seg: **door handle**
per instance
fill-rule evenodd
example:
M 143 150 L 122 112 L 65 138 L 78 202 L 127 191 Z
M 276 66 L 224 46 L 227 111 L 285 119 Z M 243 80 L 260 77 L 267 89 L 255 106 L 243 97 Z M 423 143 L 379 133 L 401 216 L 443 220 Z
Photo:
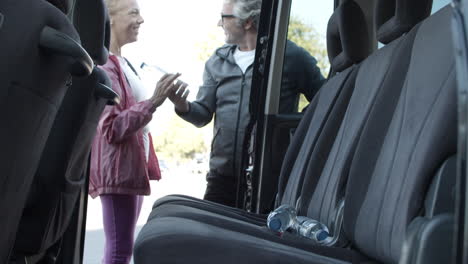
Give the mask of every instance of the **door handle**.
M 93 69 L 94 65 L 93 61 L 89 55 L 86 51 L 80 44 L 64 33 L 52 28 L 48 26 L 45 26 L 42 31 L 40 35 L 39 46 L 43 49 L 55 54 L 69 57 L 73 59 L 73 62 L 70 68 L 70 72 L 73 76 L 80 77 L 84 77 L 90 75 Z

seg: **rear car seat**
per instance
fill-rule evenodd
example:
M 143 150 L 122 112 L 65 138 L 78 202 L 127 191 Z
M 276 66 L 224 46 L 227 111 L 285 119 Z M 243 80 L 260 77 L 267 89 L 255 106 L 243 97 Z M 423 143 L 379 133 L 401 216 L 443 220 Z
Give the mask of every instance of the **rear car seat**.
M 446 7 L 426 20 L 398 43 L 411 43 L 407 74 L 401 80 L 390 71 L 386 79 L 389 87 L 398 82 L 402 84 L 401 91 L 387 92 L 396 98 L 394 104 L 387 102 L 383 89 L 374 102 L 375 106 L 368 116 L 351 162 L 348 183 L 346 188 L 344 210 L 344 233 L 351 242 L 350 248 L 338 248 L 318 246 L 309 241 L 289 236 L 277 237 L 259 226 L 242 224 L 237 220 L 226 217 L 216 217 L 199 219 L 170 216 L 158 218 L 147 224 L 140 234 L 135 247 L 135 263 L 160 263 L 189 260 L 196 263 L 275 263 L 361 263 L 370 259 L 383 263 L 395 263 L 399 261 L 407 227 L 417 216 L 422 215 L 428 187 L 437 173 L 456 152 L 456 92 L 453 54 L 450 31 L 450 7 Z M 394 49 L 391 44 L 377 53 L 387 55 L 373 55 L 364 61 L 359 71 L 353 97 L 346 115 L 354 116 L 353 99 L 363 83 L 359 81 L 373 78 L 389 55 L 397 60 L 404 60 L 388 50 Z M 388 27 L 398 27 L 394 17 L 386 21 Z M 390 104 L 394 111 L 385 112 L 385 104 Z M 371 71 L 363 70 L 366 64 L 375 66 Z M 415 42 L 407 40 L 413 37 Z M 397 0 L 396 9 L 400 6 Z
M 91 142 L 94 137 L 100 116 L 107 102 L 113 103 L 118 96 L 109 88 L 111 84 L 109 78 L 101 69 L 94 67 L 92 74 L 85 78 L 73 78 L 72 83 L 65 96 L 61 105 L 42 154 L 19 226 L 11 260 L 13 264 L 23 258 L 28 263 L 35 263 L 40 260 L 46 258 L 54 259 L 60 250 L 60 244 L 61 238 L 67 228 L 73 213 L 80 192 L 85 184 L 87 175 L 86 170 L 91 146 Z M 80 34 L 83 47 L 92 55 L 93 61 L 97 64 L 103 64 L 107 61 L 109 44 L 109 20 L 103 0 L 83 0 L 76 3 L 74 11 L 74 24 Z
M 371 139 L 361 141 L 350 172 L 351 176 L 347 191 L 344 226 L 347 235 L 356 247 L 369 256 L 387 263 L 394 263 L 399 260 L 406 230 L 414 218 L 425 213 L 425 202 L 428 198 L 429 187 L 440 170 L 444 170 L 456 152 L 457 134 L 457 114 L 455 63 L 451 32 L 451 7 L 447 6 L 424 21 L 418 30 L 411 55 L 411 60 L 404 88 L 391 124 L 383 140 L 383 145 L 377 156 L 371 156 L 374 143 Z M 369 128 L 364 133 L 363 138 L 374 138 L 374 131 Z M 369 169 L 370 159 L 375 165 L 375 169 Z
M 409 37 L 403 37 L 396 40 L 367 59 L 362 65 L 358 72 L 366 72 L 375 71 L 371 79 L 364 74 L 359 74 L 355 84 L 360 87 L 354 93 L 347 111 L 354 115 L 346 115 L 341 125 L 338 136 L 334 133 L 323 132 L 320 136 L 312 155 L 307 157 L 309 161 L 299 160 L 300 164 L 307 164 L 307 172 L 301 193 L 300 214 L 323 221 L 333 231 L 339 232 L 341 222 L 334 220 L 342 215 L 342 200 L 344 196 L 344 190 L 351 160 L 363 126 L 372 108 L 375 108 L 374 101 L 384 97 L 386 104 L 380 106 L 372 111 L 386 112 L 386 119 L 382 116 L 382 128 L 390 122 L 390 118 L 396 104 L 396 100 L 401 90 L 408 65 L 414 33 Z M 208 219 L 214 215 L 199 210 L 169 204 L 159 208 L 155 208 L 149 219 L 165 216 L 173 216 L 203 219 L 204 214 Z M 330 25 L 334 24 L 337 17 L 341 17 L 343 24 L 348 24 L 342 10 L 349 12 L 351 6 L 357 6 L 351 1 L 338 8 L 330 21 Z M 428 8 L 417 14 L 420 18 L 415 20 L 414 24 L 428 14 L 427 9 L 430 9 L 430 3 L 426 2 Z M 302 185 L 291 176 L 287 186 L 297 186 Z M 329 30 L 330 40 L 335 39 L 336 28 L 331 26 Z M 260 225 L 265 225 L 265 218 L 258 219 L 254 222 Z M 336 54 L 341 49 L 335 46 L 335 50 L 330 50 L 329 54 Z M 325 168 L 322 172 L 317 164 L 325 164 Z M 228 215 L 219 209 L 216 213 L 225 216 Z M 285 193 L 287 198 L 292 191 L 287 188 Z M 331 153 L 323 150 L 333 146 Z M 288 199 L 283 199 L 282 204 L 287 204 Z M 355 19 L 356 13 L 349 17 Z M 391 30 L 401 30 L 399 27 Z M 376 67 L 377 60 L 380 65 Z M 411 28 L 406 28 L 402 33 Z M 328 88 L 321 91 L 327 91 Z
M 81 46 L 78 34 L 64 13 L 46 1 L 26 0 L 1 0 L 0 9 L 3 16 L 0 31 L 0 42 L 2 46 L 0 53 L 1 62 L 0 69 L 0 120 L 4 125 L 0 131 L 0 144 L 2 148 L 0 155 L 0 171 L 2 171 L 0 190 L 2 197 L 0 203 L 2 234 L 0 238 L 0 263 L 7 263 L 10 250 L 13 245 L 17 228 L 26 200 L 26 196 L 32 183 L 45 144 L 59 107 L 71 81 L 71 75 L 78 76 L 86 76 L 90 74 L 92 69 L 92 60 Z

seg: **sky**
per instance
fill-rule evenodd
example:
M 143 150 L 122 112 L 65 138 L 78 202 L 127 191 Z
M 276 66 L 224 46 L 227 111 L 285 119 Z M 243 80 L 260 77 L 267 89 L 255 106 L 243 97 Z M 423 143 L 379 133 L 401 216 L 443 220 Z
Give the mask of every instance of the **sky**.
M 140 65 L 141 61 L 150 64 L 155 64 L 167 71 L 174 72 L 179 71 L 190 81 L 198 80 L 194 84 L 201 82 L 200 67 L 202 71 L 204 63 L 198 60 L 199 44 L 204 42 L 208 38 L 215 38 L 221 45 L 224 38 L 223 30 L 217 26 L 223 0 L 203 0 L 199 1 L 187 0 L 173 0 L 169 1 L 155 0 L 138 0 L 145 22 L 140 30 L 139 41 L 124 48 L 124 55 L 130 59 L 132 63 Z M 307 23 L 313 25 L 324 37 L 328 18 L 332 11 L 332 0 L 293 0 L 292 13 L 298 16 Z
M 145 22 L 140 29 L 139 42 L 125 46 L 122 53 L 138 68 L 142 62 L 156 65 L 170 72 L 182 72 L 181 79 L 188 83 L 191 93 L 189 99 L 193 100 L 202 81 L 204 62 L 198 59 L 199 46 L 208 39 L 222 45 L 224 38 L 223 30 L 217 26 L 223 0 L 201 0 L 197 1 L 191 0 L 138 0 Z M 302 19 L 305 23 L 313 26 L 323 38 L 324 44 L 327 23 L 333 9 L 333 0 L 292 0 L 292 14 Z M 147 85 L 148 95 L 152 93 L 153 88 L 160 75 L 154 72 L 142 71 L 141 75 Z M 435 6 L 446 4 L 449 0 L 435 0 Z
M 168 1 L 156 0 L 138 0 L 142 15 L 145 21 L 141 27 L 138 42 L 126 45 L 123 49 L 123 55 L 128 58 L 135 67 L 139 68 L 142 62 L 155 65 L 169 72 L 178 72 L 182 73 L 181 79 L 189 84 L 190 93 L 189 100 L 194 100 L 199 87 L 202 82 L 202 75 L 205 63 L 199 59 L 200 46 L 208 39 L 222 46 L 224 39 L 223 30 L 217 26 L 223 0 L 172 0 Z M 333 0 L 293 0 L 291 13 L 298 16 L 308 24 L 314 26 L 323 37 L 325 36 L 327 21 L 332 12 Z M 155 85 L 161 74 L 156 71 L 139 70 L 146 87 L 148 98 L 152 93 Z M 173 107 L 169 102 L 165 102 L 158 114 L 159 125 L 152 124 L 151 129 L 162 128 L 161 124 L 167 123 L 167 118 L 172 118 L 168 111 L 173 111 Z
M 211 35 L 217 35 L 221 45 L 224 37 L 222 29 L 216 26 L 218 20 L 222 2 L 219 0 L 204 0 L 200 1 L 186 0 L 173 0 L 169 1 L 155 0 L 139 0 L 142 15 L 145 20 L 145 22 L 140 29 L 139 41 L 134 44 L 128 45 L 128 56 L 137 61 L 144 61 L 150 64 L 155 64 L 169 72 L 181 72 L 187 78 L 192 79 L 192 72 L 199 67 L 203 67 L 203 63 L 198 61 L 197 56 L 199 49 L 197 45 L 204 42 Z M 201 8 L 199 5 L 200 2 L 204 4 Z
M 326 29 L 329 17 L 330 17 L 333 11 L 333 0 L 292 0 L 291 14 L 299 16 L 303 21 L 312 26 L 325 38 Z

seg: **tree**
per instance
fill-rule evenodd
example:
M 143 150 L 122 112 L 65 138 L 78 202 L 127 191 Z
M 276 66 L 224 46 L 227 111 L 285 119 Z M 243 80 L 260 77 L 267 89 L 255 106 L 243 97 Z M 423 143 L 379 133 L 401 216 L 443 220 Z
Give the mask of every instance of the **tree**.
M 197 56 L 198 61 L 206 62 L 216 49 L 224 45 L 224 40 L 219 28 L 218 27 L 214 27 L 210 29 L 208 34 L 206 38 L 205 38 L 201 41 L 196 43 L 196 47 L 198 51 Z
M 210 143 L 208 143 L 212 136 L 212 125 L 210 124 L 202 128 L 198 128 L 182 119 L 172 112 L 172 116 L 166 128 L 154 143 L 155 150 L 159 156 L 173 161 L 182 162 L 193 159 L 196 153 L 205 153 L 209 151 L 208 147 Z
M 293 15 L 290 19 L 288 31 L 288 39 L 294 42 L 309 52 L 312 56 L 316 58 L 318 62 L 318 66 L 321 68 L 322 74 L 326 75 L 330 67 L 326 47 L 326 45 L 323 41 L 323 39 L 320 35 L 314 28 L 312 25 L 308 25 L 299 18 Z

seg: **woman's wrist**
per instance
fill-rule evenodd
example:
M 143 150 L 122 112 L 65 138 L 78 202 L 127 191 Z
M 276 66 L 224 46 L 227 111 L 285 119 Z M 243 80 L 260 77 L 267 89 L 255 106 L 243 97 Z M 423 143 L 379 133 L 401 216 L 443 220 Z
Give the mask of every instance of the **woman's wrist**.
M 149 111 L 152 113 L 154 113 L 158 107 L 159 105 L 155 103 L 155 101 L 151 98 L 147 100 L 149 105 L 150 105 Z

